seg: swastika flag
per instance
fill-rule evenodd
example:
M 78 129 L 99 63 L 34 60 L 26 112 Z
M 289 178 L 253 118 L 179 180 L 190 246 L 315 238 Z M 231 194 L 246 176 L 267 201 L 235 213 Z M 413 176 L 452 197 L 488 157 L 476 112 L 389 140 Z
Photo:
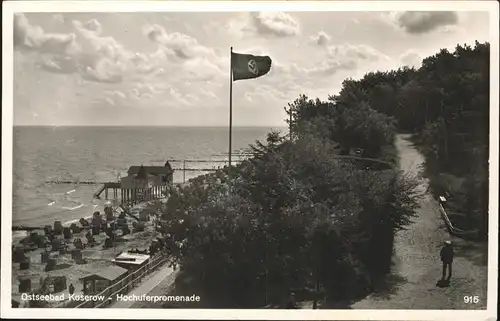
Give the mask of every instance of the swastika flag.
M 272 61 L 269 56 L 259 56 L 248 54 L 242 54 L 231 52 L 231 63 L 233 75 L 233 81 L 247 79 L 251 79 L 259 77 L 264 75 L 268 73 L 271 67 Z

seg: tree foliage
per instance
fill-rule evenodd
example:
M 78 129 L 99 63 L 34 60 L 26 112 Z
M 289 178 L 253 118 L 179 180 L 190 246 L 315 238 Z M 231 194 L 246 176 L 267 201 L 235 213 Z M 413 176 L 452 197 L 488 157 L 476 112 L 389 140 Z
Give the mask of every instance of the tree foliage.
M 183 282 L 179 281 L 179 288 L 186 284 L 194 286 L 206 297 L 211 297 L 210 307 L 255 307 L 283 303 L 290 291 L 299 291 L 306 297 L 318 285 L 330 299 L 350 298 L 368 293 L 372 282 L 388 272 L 391 259 L 394 233 L 408 222 L 416 206 L 415 185 L 396 170 L 374 171 L 360 169 L 353 163 L 334 157 L 339 154 L 338 143 L 314 130 L 299 132 L 297 139 L 291 141 L 272 131 L 265 142 L 257 142 L 248 149 L 254 155 L 233 169 L 230 181 L 224 171 L 193 179 L 185 188 L 173 188 L 164 209 L 165 232 L 174 236 L 174 260 L 182 266 Z M 309 123 L 319 123 L 322 117 L 318 116 Z
M 427 158 L 427 170 L 434 185 L 440 173 L 447 173 L 468 179 L 459 193 L 466 195 L 463 202 L 455 206 L 473 218 L 473 227 L 480 227 L 485 235 L 487 230 L 488 198 L 489 108 L 489 43 L 476 42 L 474 47 L 467 45 L 457 45 L 454 52 L 444 49 L 435 55 L 423 59 L 420 69 L 405 68 L 391 71 L 370 73 L 359 81 L 345 80 L 342 91 L 333 100 L 346 104 L 358 104 L 363 101 L 376 111 L 392 117 L 398 121 L 398 130 L 415 133 L 417 140 Z

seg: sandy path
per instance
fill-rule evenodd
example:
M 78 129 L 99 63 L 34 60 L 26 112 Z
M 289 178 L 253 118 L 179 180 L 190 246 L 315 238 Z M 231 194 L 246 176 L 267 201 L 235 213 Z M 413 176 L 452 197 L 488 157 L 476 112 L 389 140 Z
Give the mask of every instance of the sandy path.
M 136 295 L 136 296 L 147 295 L 151 296 L 162 295 L 166 295 L 157 289 L 166 284 L 172 284 L 175 279 L 175 274 L 173 269 L 167 265 L 161 267 L 158 271 L 153 272 L 151 275 L 147 276 L 147 279 L 141 283 L 138 287 L 134 288 L 134 289 L 125 295 L 129 296 Z M 144 302 L 126 301 L 116 301 L 108 308 L 142 308 L 144 304 L 148 304 L 150 302 Z M 157 291 L 152 292 L 153 290 Z
M 157 277 L 155 276 L 156 281 L 154 285 L 151 283 L 152 286 L 143 288 L 140 293 L 135 294 L 146 294 L 149 296 L 158 296 L 169 295 L 173 289 L 174 282 L 178 272 L 169 267 L 165 267 L 160 269 L 157 273 Z M 143 301 L 141 302 L 135 302 L 127 307 L 134 308 L 162 308 L 162 303 L 158 303 Z
M 437 207 L 437 203 L 430 194 L 425 194 L 412 224 L 404 231 L 399 232 L 396 236 L 393 273 L 388 277 L 388 286 L 386 290 L 375 293 L 362 300 L 350 306 L 355 309 L 485 309 L 486 303 L 487 270 L 486 245 L 463 240 L 449 235 L 440 217 Z M 423 162 L 424 158 L 411 143 L 408 135 L 398 135 L 396 144 L 400 158 L 400 165 L 402 170 L 411 175 L 418 175 L 420 166 Z M 439 260 L 439 251 L 443 241 L 448 239 L 453 241 L 456 255 L 453 266 L 453 275 L 450 286 L 445 288 L 436 287 L 436 282 L 441 276 L 441 264 Z M 464 296 L 478 296 L 480 301 L 476 304 L 470 303 L 464 303 Z M 420 190 L 425 191 L 428 184 L 427 179 L 420 179 Z

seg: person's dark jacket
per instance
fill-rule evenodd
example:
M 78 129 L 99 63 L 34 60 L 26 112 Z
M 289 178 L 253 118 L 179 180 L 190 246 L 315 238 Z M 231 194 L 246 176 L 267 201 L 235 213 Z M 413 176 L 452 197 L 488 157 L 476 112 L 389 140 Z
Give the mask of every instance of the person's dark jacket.
M 441 250 L 440 254 L 441 258 L 441 261 L 444 263 L 452 263 L 454 255 L 454 253 L 453 248 L 450 246 L 444 246 Z

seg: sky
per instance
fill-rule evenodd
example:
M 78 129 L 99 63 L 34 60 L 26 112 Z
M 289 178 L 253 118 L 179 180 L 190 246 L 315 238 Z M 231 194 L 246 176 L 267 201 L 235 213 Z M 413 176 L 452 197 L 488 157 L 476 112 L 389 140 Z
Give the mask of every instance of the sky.
M 233 126 L 284 126 L 285 113 L 284 108 L 301 94 L 324 99 L 339 92 L 343 79 L 361 77 L 369 71 L 394 69 L 403 66 L 419 66 L 423 57 L 435 54 L 442 48 L 452 49 L 458 44 L 490 41 L 488 12 L 445 11 L 414 12 L 209 12 L 55 13 L 18 13 L 14 17 L 14 125 L 48 125 L 227 126 L 229 117 L 229 55 L 231 45 L 235 52 L 270 56 L 273 64 L 269 73 L 256 79 L 233 82 Z

